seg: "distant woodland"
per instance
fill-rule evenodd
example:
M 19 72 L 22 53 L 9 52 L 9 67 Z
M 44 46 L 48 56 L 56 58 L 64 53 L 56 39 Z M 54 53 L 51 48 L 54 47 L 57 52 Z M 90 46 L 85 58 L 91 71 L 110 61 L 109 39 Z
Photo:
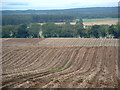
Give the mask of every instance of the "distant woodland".
M 13 25 L 33 23 L 55 22 L 61 22 L 70 21 L 74 19 L 78 19 L 83 18 L 81 19 L 88 18 L 93 18 L 91 19 L 96 18 L 118 18 L 118 7 L 100 7 L 102 8 L 98 7 L 100 8 L 82 8 L 72 9 L 56 10 L 9 10 L 1 11 L 3 16 L 2 19 L 2 25 Z
M 42 15 L 69 15 L 73 16 L 77 18 L 105 18 L 107 17 L 112 18 L 116 18 L 118 15 L 118 7 L 96 7 L 92 8 L 82 8 L 68 9 L 54 10 L 6 10 L 2 11 L 2 14 L 5 15 L 29 15 L 33 14 Z
M 62 22 L 71 21 L 75 18 L 73 16 L 65 15 L 3 15 L 2 20 L 3 18 L 2 23 L 2 25 L 13 25 L 26 24 L 35 23 L 39 23 L 54 22 Z
M 110 25 L 112 26 L 106 25 L 95 25 L 84 28 L 82 19 L 86 19 L 93 18 L 91 19 L 98 18 L 118 18 L 118 7 L 102 7 L 100 8 L 85 8 L 79 9 L 81 8 L 75 9 L 56 10 L 21 10 L 9 11 L 11 10 L 2 11 L 2 26 L 2 30 L 0 30 L 0 33 L 3 35 L 0 37 L 5 38 L 41 38 L 58 37 L 71 37 L 90 38 L 119 38 L 120 36 L 120 34 L 119 25 Z M 77 20 L 75 25 L 71 25 L 70 22 L 77 19 Z M 54 24 L 57 22 L 63 22 L 66 24 L 58 25 Z M 41 25 L 38 23 L 46 23 L 42 25 Z

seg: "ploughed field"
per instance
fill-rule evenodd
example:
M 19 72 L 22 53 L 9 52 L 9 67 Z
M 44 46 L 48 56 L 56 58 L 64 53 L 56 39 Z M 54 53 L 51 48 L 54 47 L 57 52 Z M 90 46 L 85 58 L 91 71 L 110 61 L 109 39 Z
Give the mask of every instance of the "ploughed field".
M 119 87 L 120 85 L 120 79 L 118 65 L 118 39 L 88 39 L 66 38 L 68 39 L 63 38 L 59 38 L 37 39 L 19 39 L 17 38 L 11 39 L 7 38 L 9 39 L 3 39 L 2 54 L 2 63 L 1 61 L 3 73 L 2 74 L 2 87 L 21 88 L 106 88 L 110 88 Z

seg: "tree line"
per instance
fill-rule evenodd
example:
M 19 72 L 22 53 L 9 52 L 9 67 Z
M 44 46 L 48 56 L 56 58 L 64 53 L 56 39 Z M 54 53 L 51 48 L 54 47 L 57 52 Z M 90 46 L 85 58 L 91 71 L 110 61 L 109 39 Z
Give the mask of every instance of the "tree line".
M 75 25 L 71 25 L 69 22 L 65 22 L 67 23 L 61 25 L 57 25 L 53 23 L 46 23 L 43 25 L 32 23 L 34 24 L 29 24 L 13 25 L 7 25 L 2 27 L 2 38 L 42 38 L 59 37 L 72 37 L 70 38 L 74 37 L 79 38 L 77 37 L 82 38 L 105 38 L 105 37 L 109 38 L 113 37 L 114 38 L 120 38 L 120 31 L 119 27 L 120 27 L 117 23 L 117 25 L 97 25 L 89 26 L 85 28 L 84 27 L 82 23 L 82 21 L 77 21 Z
M 5 15 L 33 15 L 31 14 L 41 15 L 45 14 L 46 15 L 71 15 L 77 19 L 78 18 L 118 18 L 118 12 L 119 8 L 118 10 L 119 7 L 94 7 L 92 8 L 79 8 L 67 9 L 53 10 L 6 10 L 2 11 L 2 14 Z
M 74 19 L 74 17 L 69 15 L 3 15 L 2 18 L 2 23 L 3 27 L 5 25 L 16 25 L 23 24 L 24 23 L 25 24 L 36 23 L 40 23 L 55 22 L 61 22 L 70 21 Z
M 60 22 L 71 21 L 74 19 L 83 18 L 87 19 L 88 18 L 93 18 L 91 19 L 98 18 L 118 18 L 119 12 L 118 14 L 119 7 L 96 7 L 92 8 L 78 8 L 72 9 L 50 10 L 6 10 L 0 11 L 1 13 L 2 11 L 2 25 L 17 25 L 25 23 L 25 24 L 36 23 L 41 23 L 54 22 L 52 23 L 56 22 Z

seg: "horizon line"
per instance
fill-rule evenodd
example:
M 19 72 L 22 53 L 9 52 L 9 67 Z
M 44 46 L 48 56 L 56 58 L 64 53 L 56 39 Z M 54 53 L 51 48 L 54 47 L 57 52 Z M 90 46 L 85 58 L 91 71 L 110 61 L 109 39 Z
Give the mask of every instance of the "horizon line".
M 57 9 L 4 9 L 0 10 L 1 11 L 17 11 L 30 10 L 64 10 L 75 9 L 79 9 L 92 8 L 110 8 L 114 7 L 112 8 L 116 7 L 120 7 L 118 6 L 110 6 L 104 7 L 106 6 L 102 6 L 100 7 L 84 7 L 78 8 L 80 7 L 73 8 L 69 8 Z

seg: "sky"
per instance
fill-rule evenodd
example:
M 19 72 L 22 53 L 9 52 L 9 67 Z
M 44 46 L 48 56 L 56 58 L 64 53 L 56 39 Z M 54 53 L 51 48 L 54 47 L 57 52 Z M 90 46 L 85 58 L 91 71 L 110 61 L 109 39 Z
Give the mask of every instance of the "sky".
M 31 9 L 35 10 L 33 9 L 38 10 L 43 10 L 58 9 L 64 9 L 75 8 L 79 8 L 94 7 L 111 7 L 118 6 L 118 4 L 119 0 L 2 0 L 1 2 L 0 0 L 0 5 L 2 5 L 2 9 L 5 10 L 26 10 Z

